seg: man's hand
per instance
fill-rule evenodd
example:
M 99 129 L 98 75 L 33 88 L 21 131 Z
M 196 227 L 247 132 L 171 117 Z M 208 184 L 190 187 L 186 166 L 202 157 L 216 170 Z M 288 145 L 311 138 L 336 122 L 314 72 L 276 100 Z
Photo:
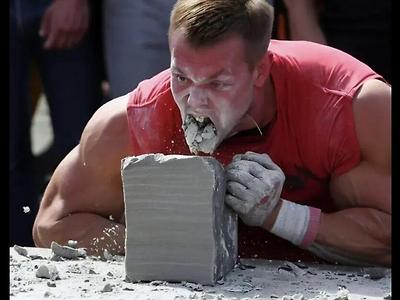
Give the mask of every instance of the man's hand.
M 277 205 L 280 197 L 285 178 L 284 174 L 280 168 L 275 164 L 267 154 L 260 154 L 252 152 L 246 152 L 245 154 L 235 155 L 231 163 L 226 167 L 227 187 L 227 192 L 225 202 L 237 212 L 245 224 L 251 226 L 261 226 Z
M 40 36 L 46 39 L 44 45 L 44 49 L 64 49 L 76 46 L 83 38 L 89 26 L 90 12 L 87 0 L 53 0 L 52 4 L 46 10 L 42 18 L 39 33 Z

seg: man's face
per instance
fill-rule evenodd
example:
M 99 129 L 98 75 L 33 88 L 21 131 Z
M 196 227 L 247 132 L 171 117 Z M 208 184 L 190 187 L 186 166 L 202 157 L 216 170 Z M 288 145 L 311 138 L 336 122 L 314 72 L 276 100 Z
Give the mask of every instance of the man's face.
M 249 109 L 254 97 L 253 72 L 249 70 L 248 64 L 245 59 L 245 49 L 244 42 L 240 37 L 234 36 L 225 39 L 214 45 L 198 49 L 190 46 L 181 31 L 177 30 L 170 35 L 171 66 L 172 78 L 171 83 L 172 93 L 175 101 L 180 110 L 186 141 L 193 153 L 201 152 L 212 153 L 223 140 L 241 129 L 241 123 Z

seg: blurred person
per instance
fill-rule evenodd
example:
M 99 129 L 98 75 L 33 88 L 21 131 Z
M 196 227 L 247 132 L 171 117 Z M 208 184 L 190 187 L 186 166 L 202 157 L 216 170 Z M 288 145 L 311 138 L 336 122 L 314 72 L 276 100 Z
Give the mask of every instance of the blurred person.
M 286 36 L 280 36 L 288 39 L 297 40 L 306 40 L 328 45 L 344 51 L 348 53 L 367 64 L 380 74 L 389 82 L 391 82 L 391 58 L 392 54 L 391 49 L 391 1 L 387 0 L 380 1 L 372 0 L 351 0 L 347 1 L 335 0 L 277 0 L 279 7 L 280 15 L 285 15 L 287 19 L 279 25 L 286 28 Z
M 107 90 L 108 88 L 109 97 L 114 98 L 125 94 L 133 89 L 141 81 L 150 77 L 169 66 L 169 54 L 167 33 L 169 24 L 169 14 L 175 1 L 173 0 L 154 0 L 150 1 L 142 0 L 126 0 L 122 1 L 108 0 L 104 0 L 103 5 L 103 20 L 104 50 L 108 83 Z
M 101 45 L 99 40 L 98 25 L 94 23 L 97 18 L 93 12 L 94 6 L 87 0 L 10 0 L 10 36 L 10 100 L 10 129 L 9 159 L 10 189 L 9 201 L 10 207 L 10 245 L 15 244 L 26 246 L 33 246 L 32 233 L 32 226 L 38 208 L 41 189 L 48 173 L 52 172 L 61 159 L 78 143 L 83 129 L 92 114 L 102 103 L 101 87 L 102 67 Z M 38 158 L 32 155 L 30 133 L 33 109 L 30 86 L 30 75 L 32 60 L 37 68 L 50 113 L 54 136 L 52 147 Z

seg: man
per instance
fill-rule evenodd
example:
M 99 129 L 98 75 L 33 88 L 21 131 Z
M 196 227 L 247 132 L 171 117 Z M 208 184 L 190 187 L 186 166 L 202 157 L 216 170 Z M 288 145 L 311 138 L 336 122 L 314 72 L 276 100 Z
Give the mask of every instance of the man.
M 171 68 L 140 84 L 133 92 L 107 103 L 96 112 L 85 128 L 80 143 L 59 165 L 45 193 L 34 227 L 34 236 L 37 246 L 48 247 L 52 240 L 63 243 L 72 238 L 91 253 L 101 253 L 104 248 L 115 253 L 124 253 L 124 209 L 120 167 L 122 157 L 148 153 L 213 155 L 226 166 L 227 182 L 226 203 L 238 213 L 242 221 L 239 226 L 239 255 L 269 258 L 313 260 L 312 253 L 325 260 L 347 264 L 387 266 L 391 264 L 391 161 L 390 118 L 391 88 L 373 70 L 343 52 L 310 42 L 270 41 L 273 10 L 264 0 L 178 0 L 172 12 L 169 33 Z

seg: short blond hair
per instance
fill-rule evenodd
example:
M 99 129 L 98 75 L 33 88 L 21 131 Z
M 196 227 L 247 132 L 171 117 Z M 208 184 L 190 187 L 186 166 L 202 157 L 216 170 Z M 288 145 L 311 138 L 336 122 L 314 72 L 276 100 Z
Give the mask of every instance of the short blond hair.
M 238 34 L 246 43 L 246 54 L 247 60 L 251 68 L 263 56 L 267 49 L 271 36 L 274 14 L 273 7 L 264 0 L 178 0 L 175 4 L 171 13 L 169 32 L 169 37 L 174 30 L 180 29 L 184 31 L 185 36 L 194 47 L 199 47 L 208 46 L 221 40 L 231 34 Z

